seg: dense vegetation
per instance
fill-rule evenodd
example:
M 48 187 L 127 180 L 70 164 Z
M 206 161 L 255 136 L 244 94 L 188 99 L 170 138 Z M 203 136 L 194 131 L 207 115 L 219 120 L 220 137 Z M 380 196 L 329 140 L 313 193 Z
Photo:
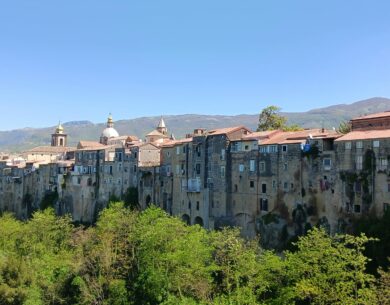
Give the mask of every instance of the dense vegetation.
M 56 217 L 51 209 L 35 212 L 29 222 L 20 222 L 7 213 L 0 218 L 0 305 L 78 304 L 82 305 L 99 304 L 115 305 L 130 304 L 232 304 L 390 304 L 390 271 L 381 270 L 377 279 L 365 271 L 368 260 L 362 253 L 369 239 L 363 235 L 356 237 L 347 235 L 330 237 L 321 229 L 314 229 L 297 241 L 295 252 L 285 252 L 281 255 L 260 249 L 257 241 L 246 241 L 240 238 L 236 229 L 209 232 L 198 226 L 187 226 L 181 220 L 169 216 L 161 210 L 153 207 L 143 212 L 132 211 L 120 203 L 114 203 L 101 213 L 96 226 L 87 228 L 75 227 L 69 217 Z

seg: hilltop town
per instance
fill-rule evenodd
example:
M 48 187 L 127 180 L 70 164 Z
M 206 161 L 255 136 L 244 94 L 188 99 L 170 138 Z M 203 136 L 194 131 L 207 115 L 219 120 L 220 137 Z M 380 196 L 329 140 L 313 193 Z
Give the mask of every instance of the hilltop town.
M 208 229 L 217 229 L 226 226 L 238 226 L 243 236 L 251 238 L 259 234 L 264 244 L 271 247 L 277 247 L 285 242 L 289 236 L 299 235 L 319 224 L 332 233 L 348 232 L 354 219 L 367 215 L 381 216 L 390 205 L 390 189 L 388 161 L 390 154 L 390 111 L 355 118 L 351 120 L 352 130 L 346 134 L 341 134 L 334 130 L 314 129 L 287 132 L 279 130 L 255 132 L 242 125 L 212 130 L 197 128 L 180 140 L 171 135 L 162 117 L 155 128 L 142 139 L 132 135 L 119 135 L 115 128 L 112 116 L 108 116 L 106 128 L 102 132 L 99 141 L 80 141 L 75 148 L 67 146 L 68 138 L 63 126 L 59 124 L 52 135 L 51 145 L 36 147 L 17 156 L 1 155 L 0 168 L 0 211 L 12 211 L 19 219 L 27 219 L 33 211 L 51 204 L 59 215 L 70 214 L 75 222 L 94 223 L 99 212 L 112 200 L 126 199 L 130 203 L 144 209 L 153 204 L 178 217 L 189 224 L 198 224 Z

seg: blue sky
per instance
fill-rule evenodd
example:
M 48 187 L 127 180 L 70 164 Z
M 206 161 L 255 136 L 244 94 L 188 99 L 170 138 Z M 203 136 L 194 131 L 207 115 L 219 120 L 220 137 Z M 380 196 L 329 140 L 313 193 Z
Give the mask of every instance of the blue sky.
M 95 0 L 39 1 L 0 0 L 0 101 L 2 115 L 0 130 L 28 127 L 53 126 L 57 121 L 84 120 L 103 122 L 111 111 L 115 119 L 124 119 L 142 116 L 191 113 L 212 114 L 228 114 L 257 113 L 267 105 L 279 105 L 285 111 L 302 111 L 338 103 L 348 103 L 375 96 L 390 97 L 390 1 L 328 0 L 286 1 L 220 1 L 216 0 L 178 1 L 103 1 Z

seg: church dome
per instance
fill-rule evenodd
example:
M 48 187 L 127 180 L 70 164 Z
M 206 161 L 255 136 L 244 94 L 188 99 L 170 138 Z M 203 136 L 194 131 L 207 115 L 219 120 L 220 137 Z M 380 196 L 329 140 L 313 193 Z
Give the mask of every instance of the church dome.
M 64 129 L 61 123 L 59 123 L 56 129 L 55 133 L 58 134 L 62 134 L 64 133 Z
M 102 133 L 101 137 L 110 138 L 119 137 L 119 135 L 117 131 L 112 127 L 108 127 L 104 129 Z

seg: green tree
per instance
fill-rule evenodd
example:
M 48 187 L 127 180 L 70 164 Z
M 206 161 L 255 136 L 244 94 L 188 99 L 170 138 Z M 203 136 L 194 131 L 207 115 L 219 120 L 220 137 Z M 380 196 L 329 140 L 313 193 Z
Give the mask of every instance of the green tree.
M 267 107 L 262 110 L 259 116 L 259 121 L 257 131 L 264 131 L 271 130 L 282 129 L 286 126 L 287 119 L 279 114 L 281 108 L 277 106 L 272 105 Z
M 139 203 L 138 192 L 138 188 L 134 187 L 129 187 L 126 191 L 126 192 L 124 196 L 124 200 L 125 206 L 130 208 L 131 209 L 139 209 Z
M 281 108 L 277 106 L 272 105 L 267 107 L 262 110 L 259 116 L 259 121 L 257 131 L 277 130 L 290 131 L 298 131 L 303 129 L 296 124 L 291 125 L 287 125 L 287 118 L 279 114 Z
M 205 301 L 209 299 L 211 289 L 212 251 L 206 230 L 199 226 L 188 226 L 179 219 L 170 217 L 160 209 L 152 207 L 141 213 L 137 224 L 136 235 L 137 242 L 136 251 L 138 274 L 134 287 L 137 297 L 134 303 L 141 304 L 158 304 L 174 299 L 179 301 L 185 299 L 190 300 Z
M 338 128 L 338 132 L 343 133 L 341 134 L 346 134 L 350 132 L 351 132 L 352 128 L 352 126 L 350 122 L 347 122 L 343 121 L 341 122 L 340 123 Z
M 378 304 L 385 305 L 390 305 L 390 270 L 386 271 L 380 268 L 378 272 L 380 276 L 377 281 L 378 281 L 378 288 L 377 292 L 378 298 Z
M 364 235 L 356 237 L 347 235 L 331 237 L 322 229 L 315 228 L 305 236 L 300 237 L 296 245 L 298 249 L 295 253 L 285 252 L 287 273 L 286 281 L 288 284 L 283 287 L 278 303 L 283 304 L 292 304 L 295 302 L 305 302 L 304 304 L 341 304 L 345 305 L 360 304 L 376 304 L 376 299 L 374 287 L 374 278 L 365 272 L 365 268 L 367 263 L 367 258 L 363 255 L 364 245 L 370 240 Z
M 134 251 L 133 234 L 137 214 L 124 207 L 124 204 L 120 202 L 111 202 L 110 207 L 103 210 L 100 214 L 95 227 L 91 227 L 86 231 L 81 233 L 78 240 L 81 250 L 79 254 L 80 268 L 70 284 L 72 291 L 73 302 L 77 304 L 128 304 L 130 296 L 126 290 L 131 280 L 134 266 Z
M 224 230 L 211 233 L 214 252 L 213 257 L 217 266 L 214 273 L 215 298 L 213 304 L 224 305 L 222 304 L 242 305 L 257 304 L 262 300 L 266 298 L 266 295 L 271 293 L 274 288 L 272 282 L 277 284 L 273 275 L 277 275 L 282 265 L 282 260 L 271 252 L 262 252 L 258 245 L 258 240 L 247 241 L 239 237 L 239 229 L 224 229 Z

